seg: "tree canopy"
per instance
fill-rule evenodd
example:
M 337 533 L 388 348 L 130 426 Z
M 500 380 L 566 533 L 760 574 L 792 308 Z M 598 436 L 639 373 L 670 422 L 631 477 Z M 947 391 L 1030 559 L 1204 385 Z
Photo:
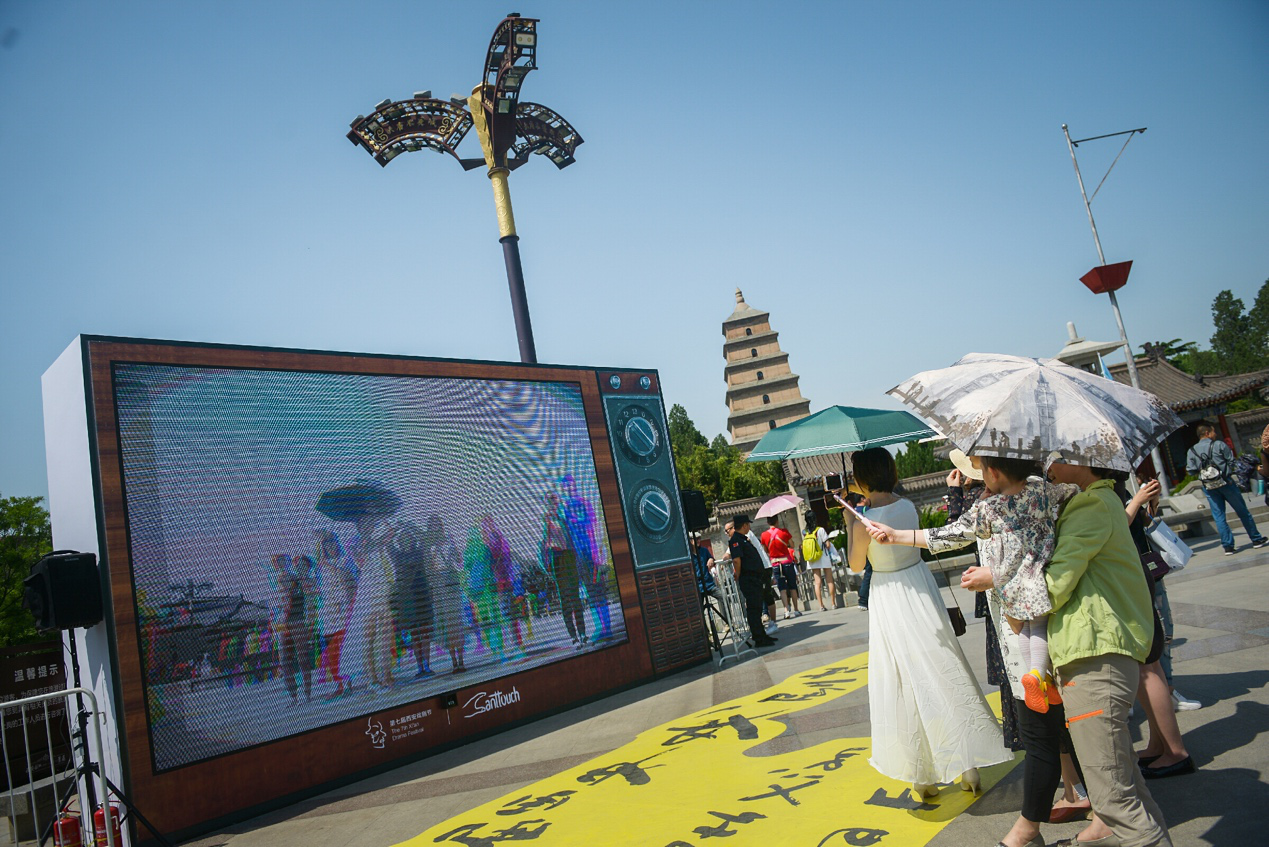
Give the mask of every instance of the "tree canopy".
M 721 433 L 709 442 L 691 420 L 683 406 L 674 403 L 668 415 L 670 445 L 674 456 L 680 487 L 702 491 L 707 502 L 722 502 L 777 494 L 788 490 L 779 462 L 744 463 L 741 453 Z
M 1269 367 L 1269 279 L 1262 285 L 1250 310 L 1246 308 L 1241 298 L 1234 297 L 1230 290 L 1221 290 L 1212 301 L 1212 318 L 1214 331 L 1210 339 L 1210 349 L 1202 350 L 1196 342 L 1177 339 L 1145 345 L 1148 351 L 1155 351 L 1176 367 L 1190 374 L 1241 373 Z
M 41 497 L 0 497 L 0 647 L 46 640 L 48 636 L 39 632 L 31 615 L 22 605 L 24 587 L 23 580 L 29 575 L 31 566 L 41 557 L 52 550 L 51 527 L 47 510 L 42 507 Z
M 906 443 L 905 448 L 896 454 L 895 458 L 899 479 L 905 479 L 935 472 L 951 470 L 953 465 L 948 459 L 940 459 L 935 455 L 932 443 L 913 440 Z

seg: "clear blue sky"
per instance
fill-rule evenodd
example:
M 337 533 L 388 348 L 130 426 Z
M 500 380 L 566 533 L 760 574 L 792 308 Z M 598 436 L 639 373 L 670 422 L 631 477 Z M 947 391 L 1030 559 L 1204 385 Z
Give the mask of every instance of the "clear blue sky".
M 0 29 L 0 495 L 46 493 L 40 375 L 78 333 L 514 361 L 518 354 L 490 191 L 485 177 L 429 152 L 401 156 L 384 170 L 344 138 L 349 122 L 381 99 L 470 91 L 494 26 L 509 10 L 541 18 L 539 64 L 523 95 L 565 114 L 587 140 L 565 172 L 537 157 L 511 180 L 540 361 L 659 368 L 668 402 L 681 402 L 708 437 L 726 429 L 720 328 L 739 285 L 753 307 L 768 310 L 814 411 L 834 403 L 893 407 L 882 392 L 918 370 L 947 365 L 970 349 L 1050 356 L 1063 346 L 1068 319 L 1089 339 L 1117 338 L 1109 304 L 1076 281 L 1097 259 L 1060 126 L 1078 138 L 1143 126 L 1093 204 L 1108 261 L 1136 261 L 1121 300 L 1130 340 L 1209 340 L 1211 298 L 1227 287 L 1249 304 L 1269 272 L 1269 5 L 1263 2 L 823 3 L 144 2 L 103 3 L 2 0 Z M 1079 148 L 1090 191 L 1120 148 L 1113 138 Z

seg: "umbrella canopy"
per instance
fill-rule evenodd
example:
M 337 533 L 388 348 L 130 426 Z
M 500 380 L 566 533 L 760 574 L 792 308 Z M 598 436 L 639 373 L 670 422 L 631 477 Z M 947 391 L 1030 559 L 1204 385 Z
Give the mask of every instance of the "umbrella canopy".
M 799 504 L 803 502 L 803 499 L 792 494 L 779 495 L 764 503 L 758 510 L 755 517 L 760 518 L 770 517 L 781 512 L 794 508 Z
M 761 439 L 747 458 L 746 462 L 769 461 L 855 451 L 933 437 L 939 434 L 906 411 L 872 409 L 842 406 L 833 406 L 807 417 L 771 430 Z
M 356 522 L 365 517 L 385 517 L 394 513 L 402 505 L 399 497 L 389 490 L 375 483 L 360 482 L 322 493 L 317 501 L 316 508 L 320 513 L 337 522 Z
M 942 431 L 953 445 L 968 454 L 1044 461 L 1055 452 L 1067 463 L 1131 471 L 1169 434 L 1182 425 L 1181 419 L 1156 396 L 1054 360 L 996 354 L 970 353 L 950 367 L 918 373 L 888 392 Z

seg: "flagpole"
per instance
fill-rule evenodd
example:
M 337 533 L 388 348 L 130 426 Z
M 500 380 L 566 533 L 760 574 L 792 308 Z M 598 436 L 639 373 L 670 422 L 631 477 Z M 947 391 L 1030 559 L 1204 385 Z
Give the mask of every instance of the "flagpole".
M 1091 207 L 1082 178 L 1075 152 L 1075 145 L 1070 136 L 1067 125 L 1063 123 L 1062 128 L 1065 135 L 1098 254 L 1100 265 L 1105 266 L 1106 262 Z M 1141 391 L 1141 386 L 1131 346 L 1129 342 L 1115 293 L 1112 289 L 1108 294 L 1125 352 L 1128 372 L 1131 385 Z M 1161 488 L 1161 496 L 1166 497 L 1170 496 L 1170 483 L 1158 447 L 1151 449 L 1151 456 Z M 1135 474 L 1130 474 L 1129 487 L 1135 493 L 1137 487 Z M 1144 131 L 1144 129 L 1126 131 L 1130 134 Z M 1108 135 L 1095 138 L 1111 137 Z M 1113 133 L 1119 135 L 1125 133 Z

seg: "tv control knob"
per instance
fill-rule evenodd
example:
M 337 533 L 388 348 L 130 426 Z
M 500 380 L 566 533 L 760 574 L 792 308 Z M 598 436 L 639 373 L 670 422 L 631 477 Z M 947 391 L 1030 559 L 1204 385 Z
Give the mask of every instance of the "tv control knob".
M 622 451 L 629 460 L 642 467 L 647 467 L 655 463 L 664 450 L 664 441 L 660 424 L 648 410 L 638 405 L 630 405 L 623 410 L 619 419 L 619 444 Z
M 648 483 L 637 493 L 636 511 L 640 527 L 655 540 L 663 538 L 668 534 L 673 522 L 673 512 L 669 496 L 661 487 L 653 483 Z

